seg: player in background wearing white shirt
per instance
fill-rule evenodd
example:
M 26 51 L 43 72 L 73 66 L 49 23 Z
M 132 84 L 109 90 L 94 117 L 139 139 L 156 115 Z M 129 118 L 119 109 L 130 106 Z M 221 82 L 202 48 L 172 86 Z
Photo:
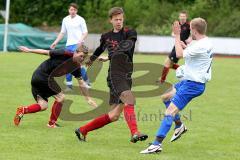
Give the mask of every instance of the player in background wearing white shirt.
M 70 51 L 74 53 L 77 48 L 78 44 L 79 44 L 83 43 L 86 38 L 88 34 L 86 23 L 83 17 L 82 17 L 77 14 L 78 10 L 78 5 L 74 3 L 71 3 L 69 6 L 68 13 L 69 11 L 69 15 L 65 17 L 62 21 L 62 25 L 61 30 L 58 36 L 55 41 L 51 44 L 50 48 L 53 49 L 55 48 L 59 41 L 61 41 L 65 34 L 67 34 L 67 37 L 66 50 Z M 86 69 L 83 67 L 81 67 L 81 72 L 83 80 L 87 83 L 86 87 L 90 87 L 89 81 L 86 73 Z M 71 89 L 72 87 L 72 75 L 67 73 L 66 78 L 67 89 Z
M 166 109 L 164 118 L 157 132 L 156 137 L 152 144 L 140 153 L 145 154 L 156 153 L 162 151 L 162 142 L 171 128 L 172 124 L 177 113 L 185 108 L 188 103 L 194 98 L 198 97 L 203 93 L 205 89 L 205 85 L 211 78 L 211 67 L 213 55 L 213 48 L 211 43 L 207 36 L 206 37 L 207 24 L 205 20 L 201 18 L 194 18 L 190 24 L 191 36 L 193 41 L 187 46 L 181 42 L 180 37 L 180 26 L 178 22 L 173 23 L 173 32 L 175 35 L 175 45 L 177 57 L 179 58 L 184 57 L 185 62 L 182 80 L 176 84 L 174 86 L 171 91 L 161 97 L 165 97 L 165 101 L 170 100 L 170 103 L 167 109 Z M 176 140 L 186 131 L 186 127 L 182 124 L 180 128 L 176 129 L 172 138 Z

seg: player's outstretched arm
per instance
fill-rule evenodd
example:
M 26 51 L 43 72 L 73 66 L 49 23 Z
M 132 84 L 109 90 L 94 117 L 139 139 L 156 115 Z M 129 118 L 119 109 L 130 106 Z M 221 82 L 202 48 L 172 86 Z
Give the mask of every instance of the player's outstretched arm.
M 44 55 L 49 55 L 49 50 L 39 49 L 31 49 L 27 47 L 23 46 L 19 46 L 18 49 L 23 52 L 30 53 L 28 52 L 33 53 Z
M 88 89 L 87 89 L 84 81 L 82 80 L 78 80 L 80 91 L 81 89 L 81 92 L 87 101 L 89 105 L 90 105 L 95 108 L 98 106 L 96 102 L 90 97 Z
M 93 63 L 105 50 L 107 45 L 106 44 L 105 40 L 104 35 L 102 35 L 100 40 L 100 44 L 99 46 L 89 58 L 86 62 L 87 63 L 85 63 L 87 67 L 90 67 Z

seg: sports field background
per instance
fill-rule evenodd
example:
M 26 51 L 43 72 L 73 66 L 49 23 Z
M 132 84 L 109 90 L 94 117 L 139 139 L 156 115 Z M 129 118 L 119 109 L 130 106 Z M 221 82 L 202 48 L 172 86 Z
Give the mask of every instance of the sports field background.
M 0 54 L 0 156 L 0 160 L 43 160 L 47 159 L 56 160 L 92 160 L 99 159 L 108 160 L 112 159 L 117 160 L 149 159 L 154 160 L 186 160 L 198 159 L 235 160 L 240 159 L 240 135 L 240 112 L 239 107 L 240 88 L 239 84 L 240 78 L 239 69 L 240 59 L 236 58 L 214 58 L 212 80 L 208 83 L 204 95 L 196 99 L 188 105 L 184 114 L 188 119 L 191 111 L 191 120 L 184 118 L 189 131 L 179 140 L 173 143 L 169 142 L 172 134 L 172 130 L 166 139 L 163 144 L 163 153 L 152 155 L 142 155 L 138 153 L 147 146 L 154 138 L 155 133 L 160 124 L 160 120 L 154 121 L 143 121 L 140 117 L 139 127 L 143 132 L 148 134 L 150 137 L 147 141 L 134 144 L 129 142 L 130 136 L 125 122 L 121 118 L 119 122 L 113 123 L 88 135 L 86 144 L 79 142 L 75 136 L 74 129 L 87 122 L 71 122 L 59 121 L 59 123 L 65 127 L 54 129 L 50 129 L 46 127 L 50 113 L 53 98 L 50 98 L 49 109 L 44 112 L 29 115 L 25 115 L 20 126 L 16 128 L 13 124 L 13 119 L 17 105 L 28 105 L 34 103 L 34 99 L 32 98 L 30 84 L 31 76 L 36 67 L 48 57 L 38 55 L 18 53 L 12 53 L 8 54 Z M 148 98 L 137 98 L 136 112 L 142 114 L 150 115 L 164 110 L 164 106 L 159 97 Z M 84 100 L 82 96 L 67 96 L 75 102 L 70 110 L 75 113 L 80 113 L 91 109 Z M 104 67 L 96 81 L 92 86 L 97 89 L 108 91 L 105 78 L 106 79 L 108 63 L 105 63 Z M 165 56 L 149 55 L 135 55 L 135 62 L 140 62 L 163 63 Z M 168 78 L 169 82 L 173 83 L 177 81 L 175 77 L 175 72 L 171 71 Z M 140 89 L 149 89 L 145 86 Z

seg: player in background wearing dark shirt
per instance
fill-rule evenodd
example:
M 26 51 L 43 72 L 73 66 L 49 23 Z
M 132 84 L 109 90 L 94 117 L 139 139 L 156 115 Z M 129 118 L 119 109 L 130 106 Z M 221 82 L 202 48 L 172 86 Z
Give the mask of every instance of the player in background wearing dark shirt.
M 21 106 L 17 109 L 16 114 L 14 118 L 14 122 L 16 126 L 18 126 L 24 114 L 33 113 L 46 110 L 48 107 L 48 98 L 52 96 L 56 99 L 52 107 L 52 111 L 48 125 L 48 127 L 53 128 L 59 127 L 56 123 L 61 111 L 64 100 L 64 95 L 61 89 L 58 85 L 54 79 L 54 77 L 59 77 L 64 75 L 70 73 L 75 76 L 78 81 L 80 89 L 82 93 L 85 97 L 89 104 L 97 108 L 97 105 L 93 99 L 89 95 L 88 90 L 85 86 L 84 82 L 81 77 L 81 73 L 80 73 L 79 69 L 81 65 L 88 53 L 87 47 L 81 44 L 77 49 L 74 54 L 63 49 L 52 50 L 34 49 L 30 49 L 21 45 L 18 49 L 24 52 L 29 52 L 44 55 L 50 56 L 50 58 L 46 60 L 42 63 L 40 65 L 35 71 L 32 76 L 31 84 L 32 88 L 32 94 L 37 103 L 27 106 Z
M 135 102 L 135 98 L 131 90 L 132 81 L 131 77 L 133 70 L 133 56 L 135 45 L 137 38 L 137 34 L 135 30 L 129 29 L 123 27 L 124 15 L 123 9 L 119 7 L 115 7 L 109 10 L 110 23 L 113 25 L 113 30 L 102 35 L 100 41 L 100 45 L 95 51 L 86 64 L 91 65 L 104 51 L 106 48 L 108 51 L 108 58 L 100 58 L 99 60 L 105 61 L 110 60 L 107 81 L 110 91 L 110 96 L 109 103 L 112 110 L 107 113 L 103 115 L 98 117 L 80 128 L 76 129 L 75 133 L 80 141 L 85 141 L 86 135 L 91 131 L 95 130 L 104 126 L 110 123 L 118 120 L 121 113 L 124 112 L 124 116 L 129 128 L 131 132 L 131 142 L 136 143 L 137 141 L 141 141 L 146 140 L 148 136 L 139 132 L 137 126 L 136 118 L 134 108 Z
M 170 67 L 171 68 L 175 70 L 179 67 L 178 63 L 179 59 L 176 55 L 175 47 L 174 46 L 171 52 L 167 58 L 166 58 L 164 63 L 164 67 L 162 71 L 162 74 L 158 81 L 158 82 L 163 83 L 164 83 L 169 72 Z M 192 40 L 188 39 L 190 34 L 190 25 L 188 21 L 187 20 L 188 16 L 186 11 L 181 11 L 179 14 L 179 23 L 181 27 L 181 32 L 180 36 L 182 43 L 184 43 L 186 44 L 190 42 Z M 172 32 L 172 36 L 174 37 L 175 36 Z

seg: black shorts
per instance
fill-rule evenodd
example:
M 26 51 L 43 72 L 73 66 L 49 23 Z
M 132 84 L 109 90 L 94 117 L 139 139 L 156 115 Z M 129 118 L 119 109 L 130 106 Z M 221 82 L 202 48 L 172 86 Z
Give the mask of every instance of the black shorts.
M 123 103 L 120 99 L 120 97 L 121 93 L 127 90 L 131 90 L 132 84 L 132 80 L 133 79 L 129 78 L 119 76 L 117 77 L 112 77 L 107 79 L 107 83 L 110 90 L 109 105 L 117 104 L 121 104 Z
M 50 86 L 47 80 L 45 81 L 40 80 L 42 81 L 40 81 L 36 79 L 32 79 L 31 83 L 32 89 L 32 94 L 35 100 L 37 101 L 38 97 L 40 97 L 46 101 L 48 101 L 48 98 L 54 95 L 56 95 L 61 92 L 61 88 L 60 87 L 56 82 L 57 81 L 53 80 L 52 79 L 51 84 Z
M 169 55 L 169 59 L 174 63 L 178 63 L 179 59 L 178 57 L 177 59 L 175 47 L 174 46 L 170 54 Z

